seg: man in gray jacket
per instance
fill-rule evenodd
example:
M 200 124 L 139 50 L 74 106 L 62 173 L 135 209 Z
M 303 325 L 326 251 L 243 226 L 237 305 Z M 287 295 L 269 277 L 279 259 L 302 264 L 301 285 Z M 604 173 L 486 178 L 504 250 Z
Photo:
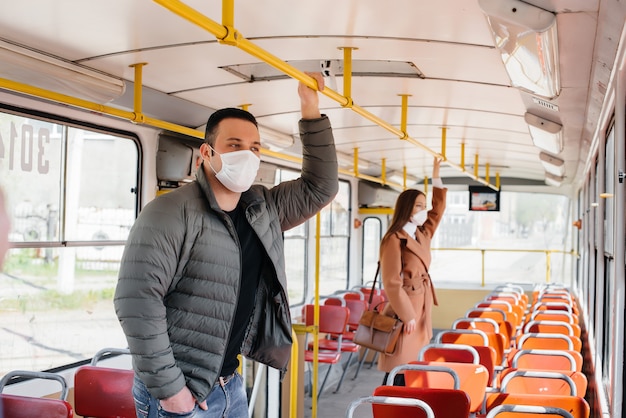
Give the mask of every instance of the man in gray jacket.
M 300 126 L 303 154 L 301 177 L 268 189 L 260 185 L 251 186 L 256 176 L 260 160 L 260 138 L 255 118 L 245 110 L 230 108 L 217 111 L 208 119 L 204 144 L 199 148 L 203 161 L 194 182 L 162 196 L 146 205 L 131 230 L 122 261 L 114 300 L 116 311 L 132 353 L 135 382 L 133 389 L 138 417 L 177 416 L 212 417 L 247 417 L 247 398 L 242 379 L 236 372 L 239 354 L 284 371 L 289 360 L 291 341 L 291 322 L 287 297 L 282 232 L 303 223 L 330 202 L 338 191 L 338 169 L 333 136 L 328 117 L 320 115 L 318 92 L 300 83 L 298 87 L 302 114 Z M 325 88 L 320 74 L 309 74 L 318 81 L 319 90 Z

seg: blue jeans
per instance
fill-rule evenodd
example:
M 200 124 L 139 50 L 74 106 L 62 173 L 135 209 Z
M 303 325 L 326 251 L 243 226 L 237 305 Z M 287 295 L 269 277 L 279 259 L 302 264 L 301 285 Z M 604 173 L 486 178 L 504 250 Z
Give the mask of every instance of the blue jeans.
M 136 375 L 134 379 L 133 394 L 136 410 L 137 418 L 167 418 L 171 417 L 186 418 L 249 418 L 248 411 L 248 401 L 242 378 L 237 372 L 235 375 L 222 386 L 219 382 L 216 383 L 206 399 L 208 410 L 203 410 L 196 404 L 193 410 L 187 413 L 179 414 L 166 411 L 161 408 L 159 401 L 151 395 L 141 380 Z

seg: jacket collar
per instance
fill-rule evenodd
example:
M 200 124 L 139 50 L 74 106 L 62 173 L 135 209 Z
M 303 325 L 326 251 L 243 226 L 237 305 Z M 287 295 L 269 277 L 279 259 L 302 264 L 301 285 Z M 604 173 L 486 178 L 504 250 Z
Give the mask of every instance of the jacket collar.
M 410 237 L 407 232 L 402 229 L 401 230 L 396 232 L 395 235 L 396 235 L 398 239 L 406 241 L 405 245 L 408 250 L 416 254 L 416 255 L 419 254 L 419 250 L 420 248 L 419 244 L 414 237 Z

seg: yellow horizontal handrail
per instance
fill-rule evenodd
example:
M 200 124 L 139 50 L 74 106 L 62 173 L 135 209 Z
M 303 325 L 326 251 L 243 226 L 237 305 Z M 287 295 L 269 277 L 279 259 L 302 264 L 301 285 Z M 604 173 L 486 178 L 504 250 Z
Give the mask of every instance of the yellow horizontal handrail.
M 268 64 L 287 75 L 314 89 L 318 89 L 316 80 L 272 54 L 264 50 L 245 38 L 235 29 L 226 25 L 219 24 L 186 4 L 178 0 L 153 0 L 157 3 L 181 17 L 211 33 L 224 43 L 235 46 Z M 447 160 L 445 156 L 409 136 L 403 131 L 354 103 L 351 97 L 345 97 L 326 86 L 320 92 L 338 103 L 343 107 L 349 108 L 356 113 L 384 128 L 401 139 L 421 148 L 434 156 L 442 158 L 450 166 L 458 170 L 463 174 L 482 184 L 497 190 L 498 188 L 487 181 L 467 171 L 462 167 Z M 223 2 L 223 21 L 232 24 L 232 0 Z

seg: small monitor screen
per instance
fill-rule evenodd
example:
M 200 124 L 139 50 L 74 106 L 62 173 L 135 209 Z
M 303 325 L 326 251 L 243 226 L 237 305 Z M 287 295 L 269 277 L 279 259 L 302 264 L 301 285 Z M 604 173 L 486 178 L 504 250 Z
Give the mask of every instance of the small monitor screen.
M 470 196 L 469 201 L 469 211 L 500 211 L 500 204 L 499 200 L 500 192 L 499 190 L 493 190 L 492 188 L 484 186 L 469 186 L 469 192 Z

